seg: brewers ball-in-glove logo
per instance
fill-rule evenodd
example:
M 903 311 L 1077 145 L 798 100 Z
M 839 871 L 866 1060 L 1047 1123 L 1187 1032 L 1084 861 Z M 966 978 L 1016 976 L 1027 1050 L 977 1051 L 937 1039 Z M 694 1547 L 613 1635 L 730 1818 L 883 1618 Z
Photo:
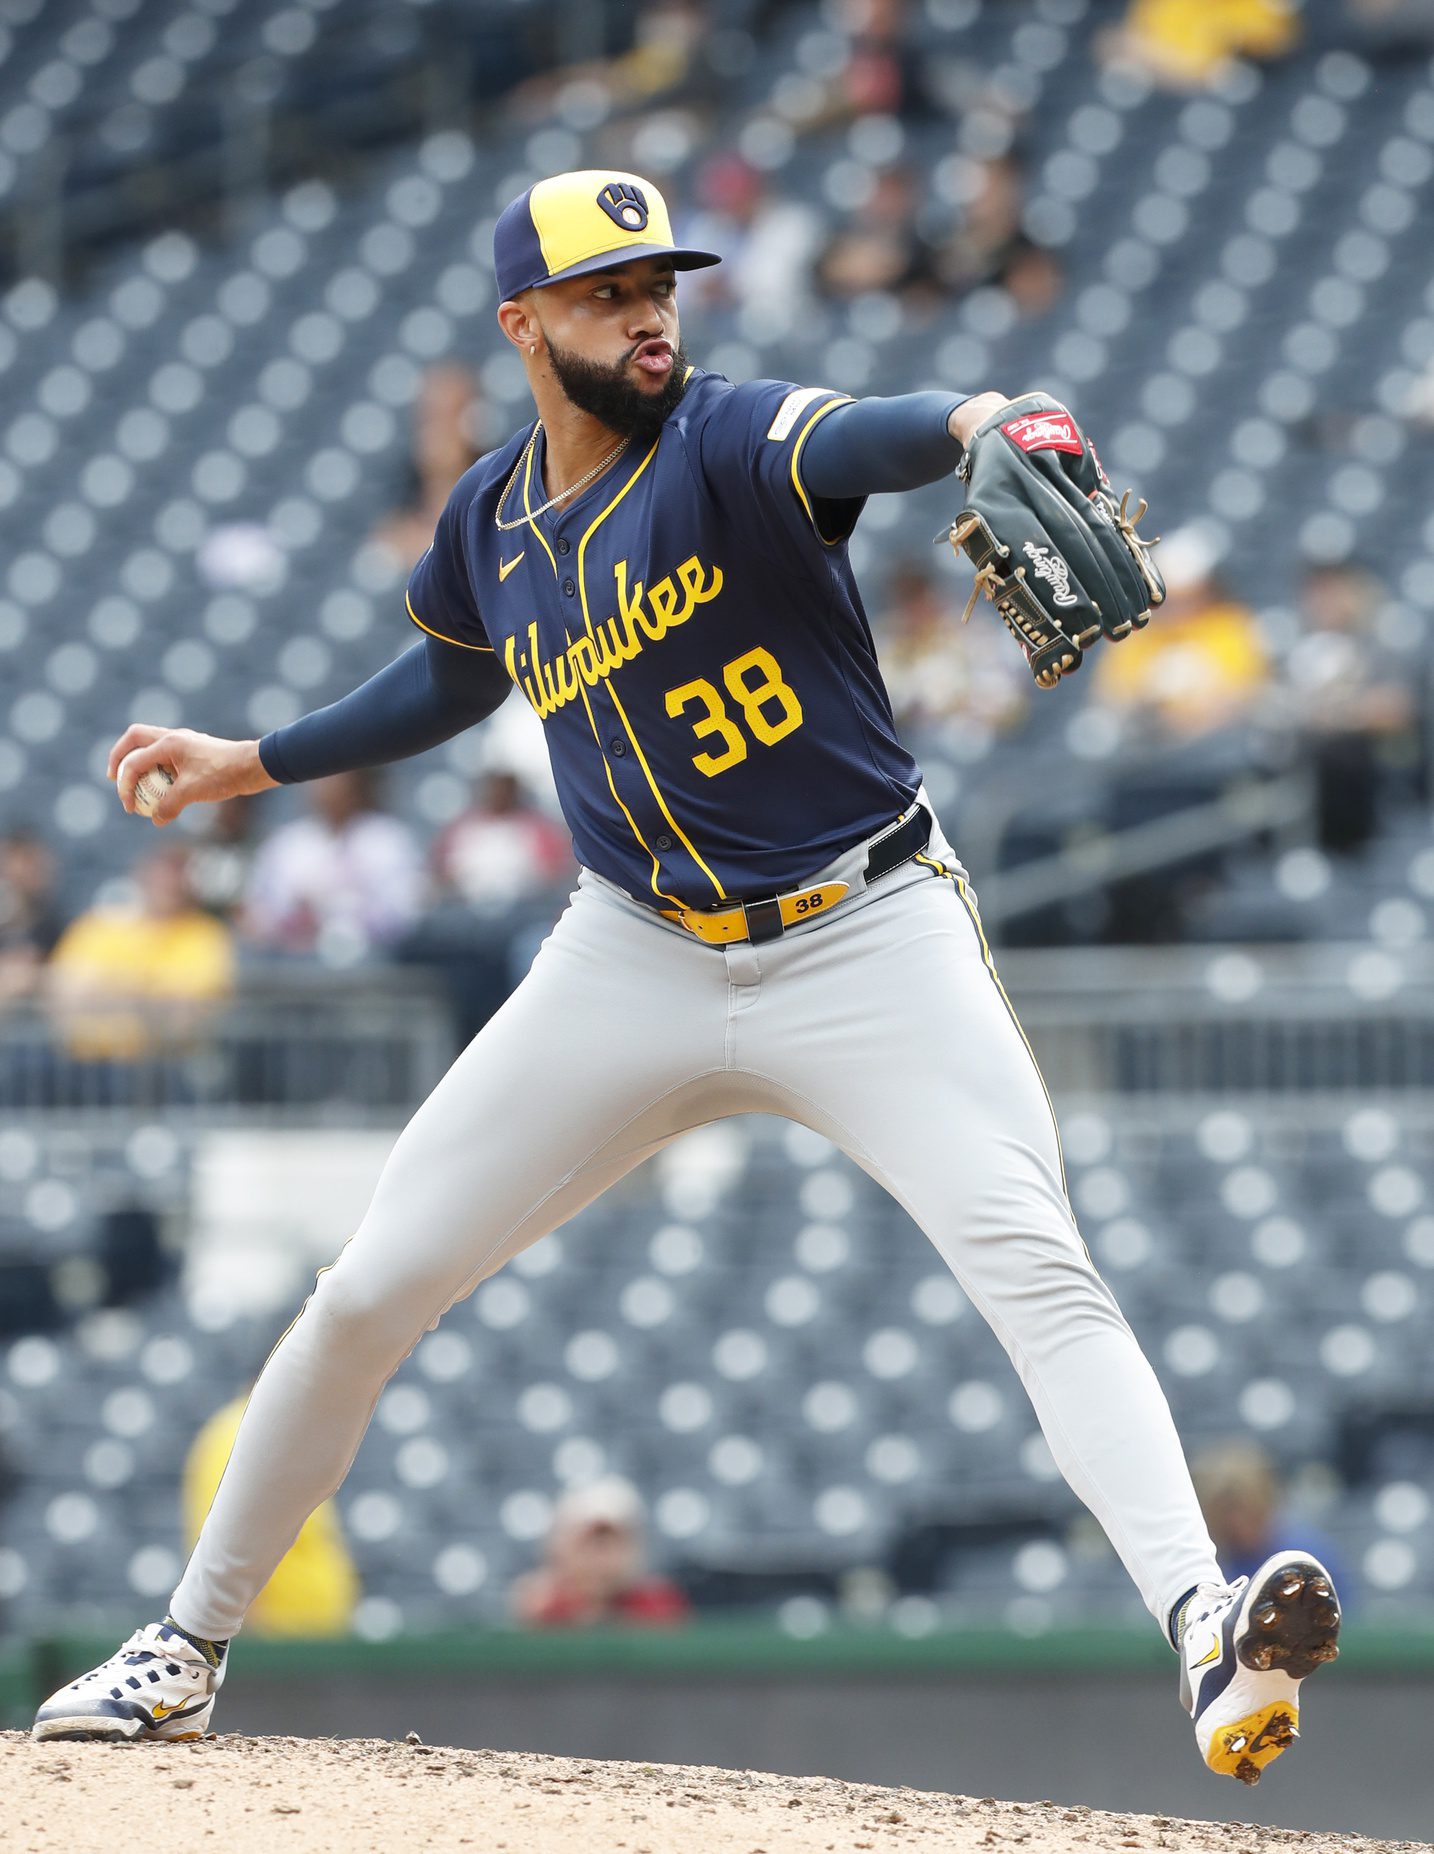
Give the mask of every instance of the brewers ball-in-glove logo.
M 1066 408 L 1043 394 L 1031 394 L 1005 405 L 973 434 L 957 474 L 969 485 L 966 509 L 937 539 L 965 552 L 977 569 L 966 618 L 984 591 L 1024 650 L 1037 684 L 1048 688 L 1079 667 L 1084 652 L 1102 636 L 1116 642 L 1144 625 L 1165 596 L 1164 582 L 1137 527 L 1147 504 L 1132 505 L 1131 491 L 1117 502 L 1093 449 Z
M 604 212 L 623 230 L 633 232 L 645 230 L 649 219 L 649 210 L 646 198 L 641 188 L 633 184 L 624 182 L 611 182 L 602 189 L 597 197 L 597 202 Z

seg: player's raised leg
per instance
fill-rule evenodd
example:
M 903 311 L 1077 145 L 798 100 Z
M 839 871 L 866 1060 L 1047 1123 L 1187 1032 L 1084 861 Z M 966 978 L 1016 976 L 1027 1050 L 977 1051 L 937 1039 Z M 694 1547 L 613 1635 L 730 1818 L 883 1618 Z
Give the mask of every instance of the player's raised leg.
M 459 1058 L 399 1137 L 360 1227 L 275 1348 L 251 1395 L 224 1477 L 173 1602 L 171 1619 L 130 1639 L 111 1662 L 55 1694 L 38 1712 L 36 1737 L 172 1738 L 199 1735 L 206 1728 L 223 1669 L 222 1647 L 312 1511 L 337 1489 L 350 1466 L 385 1382 L 446 1308 L 681 1130 L 721 1111 L 725 968 L 699 943 L 659 930 L 585 886 L 540 953 L 528 978 Z
M 1176 1644 L 1186 1612 L 1239 1613 L 1219 1651 L 1229 1658 L 1228 1705 L 1212 1681 L 1202 1688 L 1201 1753 L 1237 1698 L 1244 1716 L 1258 1709 L 1252 1686 L 1274 1683 L 1288 1699 L 1292 1684 L 1254 1661 L 1247 1606 L 1230 1604 L 1165 1396 L 1124 1316 L 1084 1248 L 1066 1192 L 1054 1119 L 1038 1070 L 996 978 L 964 880 L 923 879 L 775 949 L 781 976 L 769 989 L 754 1056 L 816 1105 L 814 1120 L 904 1204 L 934 1243 L 1005 1347 L 1031 1399 L 1055 1460 L 1072 1488 L 1098 1518 L 1153 1615 Z M 819 970 L 840 948 L 851 1013 L 835 1013 Z M 1269 1758 L 1284 1747 L 1266 1739 Z M 900 1085 L 872 1085 L 882 1075 Z

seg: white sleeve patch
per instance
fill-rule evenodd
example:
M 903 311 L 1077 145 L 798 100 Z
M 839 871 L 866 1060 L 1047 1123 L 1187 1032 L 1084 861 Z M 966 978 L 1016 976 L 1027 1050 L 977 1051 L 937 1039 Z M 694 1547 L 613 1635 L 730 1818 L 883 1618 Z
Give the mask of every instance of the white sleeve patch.
M 769 440 L 783 440 L 789 436 L 803 410 L 818 400 L 833 396 L 831 389 L 816 387 L 799 389 L 791 393 L 783 400 L 766 435 Z

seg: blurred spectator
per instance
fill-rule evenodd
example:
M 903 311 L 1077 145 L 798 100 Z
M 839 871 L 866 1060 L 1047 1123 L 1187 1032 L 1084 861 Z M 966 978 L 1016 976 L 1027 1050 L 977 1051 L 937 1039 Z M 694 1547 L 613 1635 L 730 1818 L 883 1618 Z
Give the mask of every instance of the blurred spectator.
M 479 456 L 482 409 L 473 375 L 464 367 L 451 363 L 431 367 L 424 375 L 415 405 L 408 480 L 402 503 L 376 528 L 374 537 L 405 569 L 411 567 L 430 546 L 437 520 L 455 483 Z
M 649 106 L 660 100 L 674 101 L 687 87 L 689 80 L 702 70 L 702 44 L 712 25 L 705 0 L 652 0 L 636 9 L 633 18 L 634 35 L 632 48 L 609 63 L 602 78 L 616 107 Z M 570 81 L 571 68 L 562 72 L 563 81 Z
M 1252 1574 L 1267 1557 L 1282 1549 L 1310 1550 L 1331 1573 L 1343 1603 L 1348 1603 L 1351 1591 L 1349 1578 L 1332 1544 L 1299 1514 L 1290 1512 L 1274 1462 L 1258 1443 L 1239 1438 L 1212 1444 L 1191 1459 L 1191 1474 L 1223 1574 L 1231 1581 Z
M 474 803 L 443 830 L 433 848 L 433 870 L 440 892 L 456 896 L 477 912 L 496 913 L 547 894 L 574 872 L 570 842 L 564 830 L 533 806 L 515 773 L 498 768 L 486 774 L 476 790 Z
M 1135 67 L 1160 84 L 1176 89 L 1198 89 L 1219 83 L 1235 59 L 1273 60 L 1291 51 L 1299 41 L 1298 7 L 1290 0 L 1162 0 L 1132 0 L 1121 26 L 1105 36 L 1101 49 L 1107 63 Z
M 361 1591 L 360 1580 L 348 1548 L 334 1502 L 329 1499 L 312 1513 L 256 1600 L 246 1619 L 246 1630 L 257 1635 L 315 1637 L 347 1635 Z M 192 1549 L 222 1478 L 248 1397 L 241 1394 L 210 1417 L 197 1434 L 183 1465 L 182 1504 L 187 1549 Z
M 224 922 L 236 924 L 257 850 L 257 809 L 251 797 L 237 797 L 196 808 L 188 815 L 197 817 L 200 834 L 192 842 L 189 869 L 191 888 L 198 903 Z
M 1379 641 L 1374 627 L 1382 589 L 1371 574 L 1353 563 L 1313 564 L 1304 573 L 1301 590 L 1302 631 L 1283 666 L 1296 727 L 1315 773 L 1320 841 L 1325 849 L 1343 853 L 1363 847 L 1378 831 L 1380 802 L 1389 771 L 1416 759 L 1418 711 L 1408 661 Z
M 933 302 L 938 290 L 933 252 L 916 224 L 920 198 L 916 177 L 908 167 L 891 166 L 874 173 L 868 198 L 850 212 L 817 258 L 814 276 L 819 293 L 840 302 L 874 292 L 888 292 Z
M 1037 316 L 1053 305 L 1063 289 L 1063 270 L 1054 254 L 1031 239 L 1023 228 L 1026 189 L 1024 166 L 1014 151 L 964 163 L 960 219 L 955 229 L 941 244 L 934 257 L 935 274 L 945 295 L 958 297 L 983 286 L 996 286 L 1006 290 L 1024 316 Z
M 80 1062 L 124 1065 L 155 1053 L 180 1053 L 215 1005 L 229 995 L 233 984 L 234 954 L 230 931 L 195 904 L 188 882 L 188 851 L 176 843 L 145 854 L 133 871 L 135 895 L 127 905 L 100 905 L 79 915 L 61 935 L 47 968 L 45 993 L 68 1055 Z
M 845 55 L 834 75 L 827 79 L 796 125 L 803 130 L 829 129 L 873 116 L 890 116 L 909 121 L 931 116 L 937 105 L 927 80 L 928 62 L 908 17 L 907 0 L 837 0 L 837 30 L 845 41 Z
M 1092 698 L 1135 730 L 1176 745 L 1198 739 L 1247 717 L 1268 686 L 1269 666 L 1255 616 L 1224 587 L 1217 574 L 1217 554 L 1208 536 L 1193 524 L 1174 533 L 1162 543 L 1156 554 L 1169 594 L 1146 629 L 1112 646 L 1100 645 L 1095 652 Z
M 820 238 L 820 219 L 809 202 L 775 193 L 766 177 L 735 151 L 726 150 L 709 159 L 698 175 L 695 192 L 700 207 L 681 231 L 684 243 L 721 254 L 722 264 L 684 274 L 680 287 L 684 306 L 733 306 L 746 309 L 761 319 L 764 331 L 791 328 L 808 294 L 809 273 Z
M 500 767 L 485 775 L 476 790 L 473 804 L 443 830 L 432 851 L 434 903 L 394 950 L 401 962 L 422 967 L 442 980 L 453 1015 L 456 1036 L 466 1044 L 507 998 L 531 964 L 537 945 L 557 916 L 575 867 L 567 834 L 532 803 L 517 775 Z
M 1401 58 L 1420 59 L 1427 57 L 1434 46 L 1434 0 L 1345 0 L 1345 12 L 1350 30 L 1350 43 L 1367 56 L 1393 60 Z
M 993 282 L 1006 293 L 1022 317 L 1033 318 L 1042 315 L 1054 305 L 1060 297 L 1065 285 L 1064 271 L 1056 254 L 1046 246 L 1021 233 L 1006 246 L 994 273 Z
M 59 938 L 62 924 L 56 898 L 56 871 L 54 854 L 40 839 L 25 831 L 13 831 L 0 840 L 0 1006 L 33 995 L 39 986 L 42 969 Z
M 714 24 L 708 0 L 651 0 L 635 8 L 591 8 L 591 25 L 611 41 L 614 26 L 630 31 L 631 43 L 615 55 L 582 62 L 562 61 L 518 87 L 506 100 L 506 109 L 522 121 L 550 125 L 560 93 L 576 91 L 603 105 L 603 116 L 683 103 L 695 93 L 709 91 L 714 74 L 701 52 Z
M 888 580 L 878 625 L 880 655 L 885 680 L 900 730 L 915 735 L 964 724 L 990 735 L 1006 731 L 1024 718 L 1031 686 L 1030 677 L 1004 629 L 989 606 L 978 607 L 970 624 L 962 626 L 936 575 L 925 567 L 902 565 Z
M 646 1569 L 642 1503 L 634 1487 L 613 1476 L 564 1495 L 557 1503 L 545 1548 L 544 1565 L 516 1580 L 512 1593 L 512 1607 L 517 1620 L 537 1627 L 575 1627 L 605 1624 L 673 1625 L 690 1615 L 690 1602 L 676 1584 Z
M 313 781 L 304 790 L 313 815 L 284 824 L 261 846 L 253 864 L 243 915 L 245 937 L 260 945 L 291 953 L 313 954 L 336 963 L 346 963 L 392 944 L 415 920 L 422 906 L 424 885 L 421 851 L 409 825 L 379 809 L 373 773 L 355 771 Z

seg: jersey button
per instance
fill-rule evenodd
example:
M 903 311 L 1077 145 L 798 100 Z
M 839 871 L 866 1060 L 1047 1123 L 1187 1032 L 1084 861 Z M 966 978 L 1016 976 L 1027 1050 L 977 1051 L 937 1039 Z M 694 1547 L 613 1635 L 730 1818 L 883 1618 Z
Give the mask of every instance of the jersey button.
M 563 591 L 565 595 L 572 596 L 576 591 L 575 582 L 570 578 L 563 580 Z
M 570 543 L 568 539 L 560 536 L 556 542 L 557 551 L 561 554 L 566 555 L 570 550 Z
M 613 757 L 622 757 L 626 754 L 627 748 L 626 741 L 619 737 L 611 740 L 609 744 L 609 750 Z
M 660 852 L 668 852 L 672 847 L 672 839 L 665 834 L 657 836 L 654 840 L 654 847 Z

